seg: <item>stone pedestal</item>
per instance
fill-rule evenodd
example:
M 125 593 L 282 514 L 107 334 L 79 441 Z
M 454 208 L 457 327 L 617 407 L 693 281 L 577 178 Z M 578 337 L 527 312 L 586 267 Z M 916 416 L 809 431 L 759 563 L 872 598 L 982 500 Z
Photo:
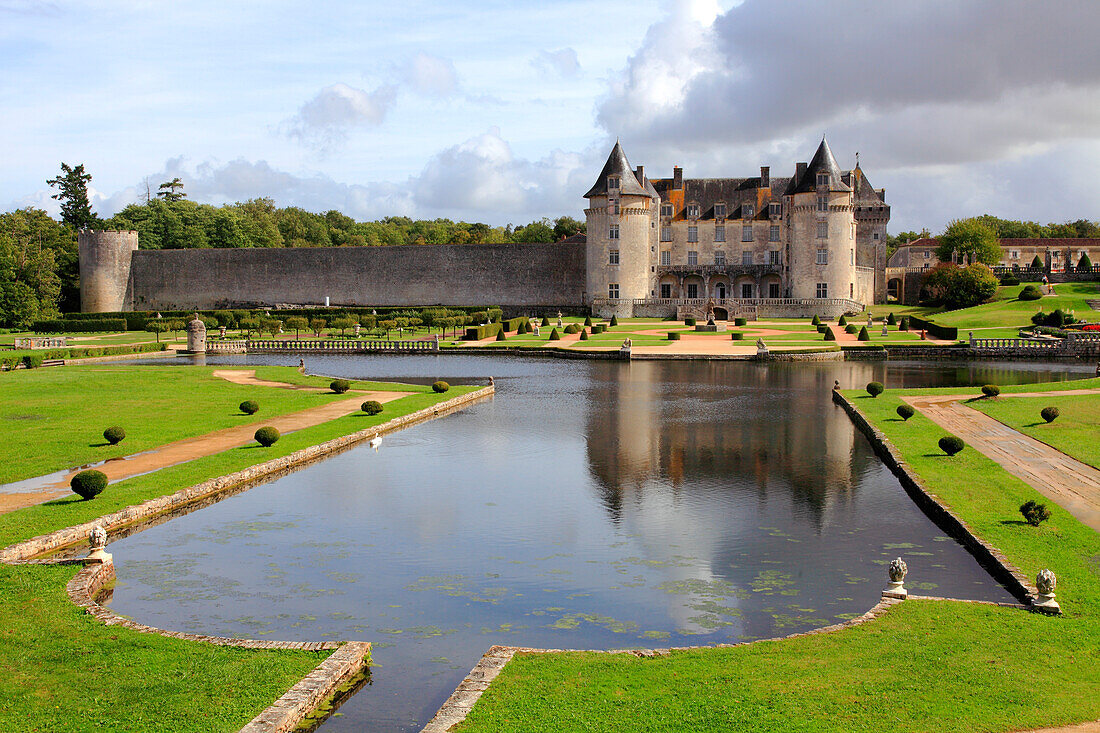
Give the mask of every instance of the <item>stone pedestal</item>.
M 1055 599 L 1056 576 L 1050 569 L 1044 569 L 1039 571 L 1036 577 L 1036 587 L 1038 592 L 1032 604 L 1034 608 L 1044 613 L 1055 614 L 1061 614 L 1060 606 Z
M 206 351 L 206 327 L 202 320 L 197 316 L 187 324 L 188 343 L 187 349 L 189 353 L 204 354 Z
M 105 552 L 107 534 L 103 527 L 96 525 L 92 529 L 89 535 L 89 540 L 90 550 L 89 554 L 85 559 L 85 563 L 109 563 L 113 562 L 112 554 Z
M 882 591 L 882 597 L 886 598 L 903 599 L 907 598 L 908 593 L 904 586 L 904 579 L 907 573 L 907 565 L 901 558 L 897 558 L 888 565 L 889 581 L 886 588 Z

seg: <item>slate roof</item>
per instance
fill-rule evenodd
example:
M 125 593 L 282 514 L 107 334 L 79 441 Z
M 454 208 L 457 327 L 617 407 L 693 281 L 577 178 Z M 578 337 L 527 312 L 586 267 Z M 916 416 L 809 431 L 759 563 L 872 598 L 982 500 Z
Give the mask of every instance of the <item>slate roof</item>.
M 884 206 L 885 202 L 879 192 L 873 188 L 862 169 L 858 165 L 854 170 L 844 172 L 844 182 L 854 190 L 854 206 Z
M 700 203 L 700 219 L 714 219 L 714 204 L 724 202 L 727 206 L 726 219 L 742 219 L 742 208 L 744 204 L 756 205 L 757 197 L 756 192 L 760 185 L 760 177 L 749 178 L 721 178 L 683 179 L 684 196 L 683 200 L 685 208 L 688 203 Z M 663 201 L 669 201 L 674 179 L 652 179 L 652 184 Z M 780 202 L 779 193 L 789 185 L 789 178 L 772 176 L 770 181 L 773 194 L 771 201 Z M 755 210 L 753 218 L 768 218 L 765 205 L 763 212 Z M 685 218 L 685 210 L 675 211 L 675 218 L 681 220 Z
M 620 195 L 650 195 L 636 177 L 618 141 L 617 140 L 597 180 L 590 190 L 583 197 L 607 196 L 607 180 L 609 176 L 618 175 L 620 182 Z
M 828 173 L 830 177 L 830 191 L 850 191 L 851 189 L 844 181 L 843 175 L 824 136 L 804 175 L 784 192 L 789 195 L 816 191 L 816 177 L 818 173 Z

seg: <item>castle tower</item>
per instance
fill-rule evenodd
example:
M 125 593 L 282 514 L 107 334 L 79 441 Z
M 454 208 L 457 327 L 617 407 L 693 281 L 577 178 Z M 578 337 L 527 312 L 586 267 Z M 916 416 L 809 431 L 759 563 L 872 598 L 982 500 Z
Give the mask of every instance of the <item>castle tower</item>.
M 885 272 L 887 256 L 886 244 L 887 236 L 887 227 L 890 217 L 890 206 L 885 203 L 885 189 L 874 189 L 858 163 L 851 173 L 851 185 L 853 189 L 854 214 L 856 223 L 856 267 L 873 269 L 873 283 L 869 293 L 864 293 L 863 302 L 886 303 L 886 281 Z M 857 296 L 859 288 L 857 284 Z
M 620 145 L 616 142 L 596 182 L 586 194 L 587 250 L 586 298 L 598 315 L 605 317 L 615 314 L 626 316 L 632 315 L 632 300 L 651 297 L 653 267 L 656 263 L 656 225 L 659 206 L 659 196 L 640 168 L 635 172 L 631 167 Z
M 138 233 L 134 231 L 104 231 L 84 230 L 78 234 L 78 256 L 80 279 L 81 312 L 117 312 L 132 309 L 130 279 L 132 255 L 138 248 Z
M 799 164 L 786 192 L 790 219 L 788 229 L 788 261 L 790 265 L 788 280 L 793 298 L 856 298 L 856 226 L 854 217 L 852 188 L 845 183 L 843 175 L 824 137 L 810 164 Z

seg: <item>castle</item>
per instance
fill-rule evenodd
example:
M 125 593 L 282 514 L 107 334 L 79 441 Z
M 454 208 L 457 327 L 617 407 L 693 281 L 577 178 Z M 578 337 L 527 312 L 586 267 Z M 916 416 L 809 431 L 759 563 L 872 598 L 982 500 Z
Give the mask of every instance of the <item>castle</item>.
M 585 194 L 587 233 L 557 243 L 255 249 L 139 250 L 136 232 L 81 232 L 78 242 L 83 312 L 202 309 L 296 305 L 419 306 L 500 305 L 512 314 L 586 310 L 600 316 L 733 316 L 769 317 L 830 316 L 859 311 L 866 304 L 885 301 L 886 228 L 890 213 L 883 191 L 874 189 L 859 166 L 842 172 L 824 138 L 810 162 L 796 164 L 793 177 L 771 177 L 768 166 L 751 178 L 685 179 L 679 166 L 668 179 L 648 179 L 642 167 L 632 168 L 617 141 L 593 187 Z

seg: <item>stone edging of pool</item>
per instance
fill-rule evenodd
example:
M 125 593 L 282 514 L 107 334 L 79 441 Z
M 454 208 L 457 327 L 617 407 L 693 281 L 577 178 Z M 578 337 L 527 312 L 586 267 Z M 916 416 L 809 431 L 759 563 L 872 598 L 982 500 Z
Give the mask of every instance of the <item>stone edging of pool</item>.
M 867 420 L 857 407 L 838 391 L 834 390 L 832 394 L 833 401 L 845 410 L 855 425 L 868 439 L 875 451 L 897 477 L 905 490 L 915 502 L 938 526 L 963 544 L 996 579 L 1004 584 L 1018 598 L 1031 605 L 1038 593 L 1031 581 L 1023 572 L 1009 561 L 1000 550 L 982 539 L 936 495 L 930 490 L 910 468 L 887 437 Z
M 322 702 L 332 697 L 341 685 L 360 671 L 370 652 L 370 642 L 297 642 L 228 638 L 168 631 L 135 622 L 119 615 L 95 601 L 102 589 L 115 578 L 113 562 L 87 563 L 67 584 L 66 591 L 72 602 L 107 626 L 119 626 L 135 631 L 184 640 L 247 649 L 262 649 L 318 651 L 333 650 L 332 654 L 270 706 L 242 728 L 240 733 L 284 733 L 292 730 Z
M 0 562 L 18 563 L 53 552 L 68 546 L 86 542 L 92 528 L 97 525 L 102 526 L 108 533 L 226 492 L 235 487 L 320 458 L 373 438 L 456 410 L 468 404 L 491 396 L 496 390 L 490 385 L 482 388 L 364 430 L 336 438 L 254 466 L 200 483 L 166 496 L 158 497 L 87 522 L 17 543 L 0 550 Z

